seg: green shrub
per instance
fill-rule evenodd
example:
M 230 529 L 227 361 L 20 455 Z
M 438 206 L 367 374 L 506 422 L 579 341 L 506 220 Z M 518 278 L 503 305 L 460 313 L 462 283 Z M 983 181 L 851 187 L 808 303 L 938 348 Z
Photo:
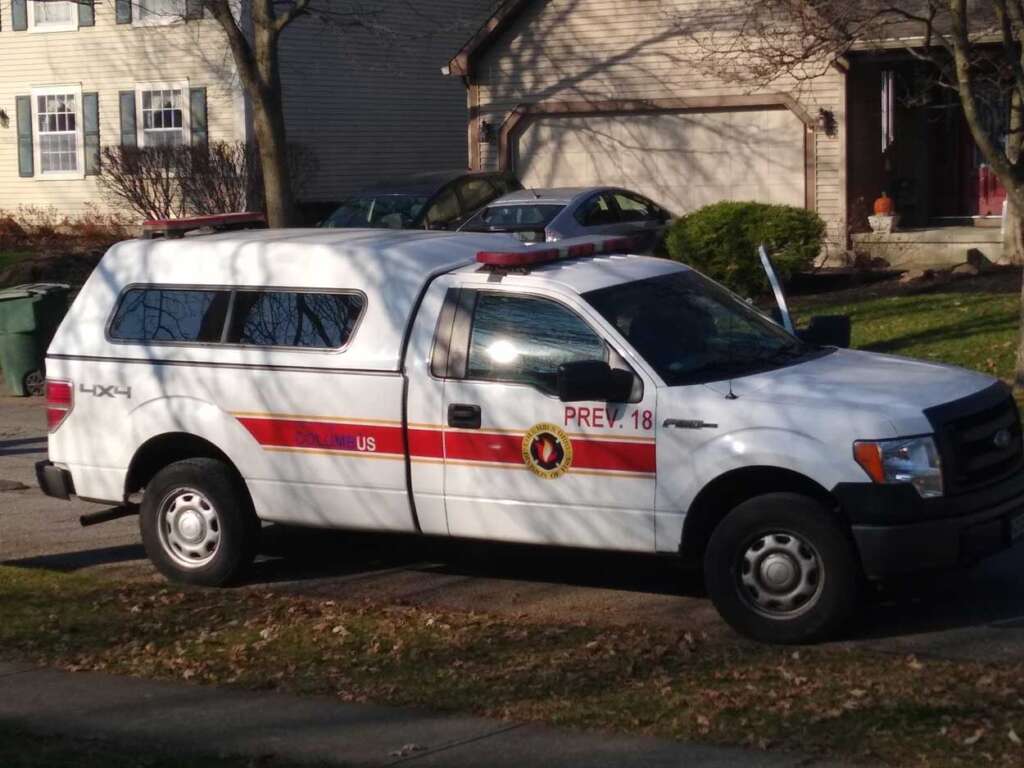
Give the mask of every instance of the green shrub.
M 809 268 L 821 250 L 826 225 L 815 212 L 796 207 L 749 202 L 721 202 L 704 207 L 673 222 L 666 237 L 666 249 L 670 258 L 691 266 L 744 296 L 759 296 L 769 288 L 757 251 L 760 244 L 764 243 L 783 281 L 797 271 Z

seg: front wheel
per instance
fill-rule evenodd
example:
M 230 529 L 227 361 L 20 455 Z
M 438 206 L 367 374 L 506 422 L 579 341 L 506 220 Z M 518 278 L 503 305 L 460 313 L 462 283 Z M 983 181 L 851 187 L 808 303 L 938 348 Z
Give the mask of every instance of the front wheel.
M 750 499 L 732 510 L 714 530 L 705 555 L 705 579 L 708 592 L 723 618 L 741 634 L 768 643 L 801 643 L 824 639 L 839 631 L 850 617 L 859 600 L 860 570 L 850 539 L 828 509 L 814 499 L 794 493 L 772 493 Z
M 140 511 L 140 527 L 145 550 L 157 569 L 171 580 L 210 586 L 220 586 L 237 581 L 249 567 L 256 553 L 260 527 L 242 483 L 224 462 L 207 458 L 195 458 L 172 463 L 158 472 L 146 487 Z

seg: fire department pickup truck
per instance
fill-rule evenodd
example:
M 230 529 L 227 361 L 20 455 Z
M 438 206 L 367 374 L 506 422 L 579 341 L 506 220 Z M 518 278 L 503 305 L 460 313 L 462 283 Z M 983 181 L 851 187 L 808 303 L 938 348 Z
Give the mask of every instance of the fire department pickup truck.
M 981 374 L 940 365 L 807 343 L 693 269 L 668 260 L 622 255 L 617 241 L 536 250 L 497 235 L 318 230 L 240 232 L 117 244 L 107 253 L 78 296 L 49 349 L 46 361 L 50 460 L 37 468 L 46 493 L 118 505 L 87 522 L 137 512 L 146 553 L 167 577 L 211 586 L 239 579 L 256 552 L 261 521 L 672 555 L 703 565 L 708 592 L 725 619 L 745 634 L 770 642 L 801 642 L 830 635 L 853 613 L 861 583 L 909 571 L 967 564 L 1008 546 L 1024 532 L 1024 455 L 1018 411 L 1006 386 Z

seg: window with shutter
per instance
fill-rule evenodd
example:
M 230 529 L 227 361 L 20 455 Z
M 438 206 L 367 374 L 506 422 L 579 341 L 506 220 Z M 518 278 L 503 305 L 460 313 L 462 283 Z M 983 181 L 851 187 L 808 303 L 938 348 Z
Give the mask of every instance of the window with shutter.
M 186 0 L 136 0 L 133 4 L 134 17 L 131 22 L 136 26 L 145 26 L 169 24 L 182 21 L 186 16 L 188 10 Z
M 137 140 L 139 146 L 178 146 L 191 144 L 191 99 L 187 80 L 175 83 L 161 83 L 141 84 L 136 87 Z
M 39 178 L 81 178 L 84 174 L 84 149 L 82 116 L 82 94 L 80 86 L 59 86 L 32 89 L 34 164 Z
M 28 21 L 29 31 L 38 32 L 72 31 L 78 28 L 79 15 L 77 2 L 73 0 L 28 0 Z

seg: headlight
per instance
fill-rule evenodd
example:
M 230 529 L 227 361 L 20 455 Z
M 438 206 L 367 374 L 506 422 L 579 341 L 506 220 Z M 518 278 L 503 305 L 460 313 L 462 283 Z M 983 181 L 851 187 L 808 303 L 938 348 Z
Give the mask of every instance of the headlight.
M 941 462 L 938 450 L 931 436 L 879 441 L 859 441 L 854 444 L 854 458 L 875 483 L 911 483 L 922 498 L 941 497 L 943 493 Z

